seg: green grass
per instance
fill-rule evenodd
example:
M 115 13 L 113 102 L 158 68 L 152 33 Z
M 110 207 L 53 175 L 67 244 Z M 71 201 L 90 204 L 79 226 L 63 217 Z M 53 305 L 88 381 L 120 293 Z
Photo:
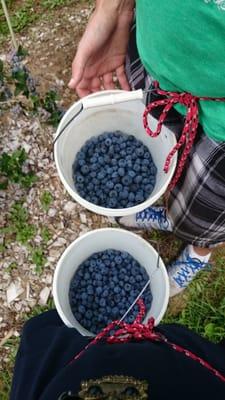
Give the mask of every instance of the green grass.
M 1 361 L 0 370 L 0 400 L 8 400 L 11 386 L 12 374 L 15 362 L 16 354 L 19 346 L 20 338 L 14 336 L 7 340 L 3 346 L 5 348 L 9 349 L 9 352 L 7 353 L 8 361 L 7 363 Z M 24 322 L 33 317 L 40 314 L 53 308 L 53 301 L 51 298 L 46 306 L 38 306 L 34 307 L 30 313 L 24 315 Z
M 10 18 L 14 32 L 21 32 L 30 25 L 41 17 L 43 16 L 43 12 L 46 12 L 47 8 L 49 10 L 67 5 L 77 2 L 73 0 L 43 0 L 37 3 L 32 0 L 27 0 L 23 2 L 23 5 L 18 7 L 17 2 L 12 0 L 10 1 L 6 1 L 9 10 Z M 9 34 L 7 25 L 1 5 L 0 6 L 0 39 Z
M 0 379 L 0 399 L 3 400 L 8 400 L 10 391 L 12 377 L 12 373 L 15 361 L 16 354 L 18 349 L 20 339 L 17 337 L 13 337 L 9 339 L 5 343 L 3 347 L 9 349 L 8 354 L 7 352 L 8 361 L 6 365 L 4 364 L 6 363 L 1 362 Z
M 0 158 L 0 190 L 4 190 L 8 188 L 9 183 L 14 183 L 18 184 L 23 188 L 29 188 L 37 181 L 37 177 L 33 171 L 24 172 L 24 164 L 27 159 L 27 154 L 23 148 L 19 148 L 10 154 L 3 152 Z
M 47 212 L 48 211 L 51 204 L 53 202 L 53 198 L 52 194 L 48 191 L 44 191 L 40 198 L 41 205 L 43 209 L 43 210 Z
M 187 290 L 186 299 L 186 305 L 178 314 L 174 314 L 174 311 L 172 307 L 168 309 L 164 322 L 169 323 L 178 323 L 186 326 L 197 333 L 210 340 L 217 343 L 225 338 L 225 250 L 219 250 L 214 260 L 214 265 L 211 272 L 201 272 Z
M 44 265 L 46 264 L 47 260 L 44 254 L 44 249 L 41 247 L 36 248 L 32 249 L 31 254 L 31 259 L 32 263 L 36 265 L 36 273 L 41 274 L 43 270 Z

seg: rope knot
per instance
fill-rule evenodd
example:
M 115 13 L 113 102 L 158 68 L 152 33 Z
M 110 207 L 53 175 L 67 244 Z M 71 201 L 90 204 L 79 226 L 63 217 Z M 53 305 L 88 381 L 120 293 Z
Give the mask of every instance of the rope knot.
M 198 101 L 198 99 L 197 97 L 192 95 L 189 93 L 181 93 L 181 94 L 177 96 L 177 100 L 175 95 L 174 98 L 175 100 L 176 98 L 177 102 L 187 107 L 191 107 L 194 103 L 194 102 Z
M 170 110 L 178 103 L 185 106 L 187 108 L 187 112 L 182 133 L 177 143 L 167 156 L 164 167 L 164 172 L 167 173 L 170 167 L 171 161 L 176 152 L 184 145 L 185 145 L 174 176 L 168 188 L 169 191 L 173 189 L 181 175 L 187 158 L 190 152 L 197 133 L 199 121 L 199 117 L 198 104 L 199 100 L 225 101 L 225 98 L 198 97 L 186 92 L 181 93 L 166 91 L 159 88 L 159 82 L 154 82 L 155 91 L 159 94 L 166 97 L 155 101 L 149 104 L 146 108 L 143 114 L 143 125 L 148 135 L 152 137 L 157 137 L 161 132 L 162 126 Z M 155 132 L 150 129 L 148 122 L 148 115 L 153 109 L 164 105 L 164 107 L 158 120 L 158 124 Z

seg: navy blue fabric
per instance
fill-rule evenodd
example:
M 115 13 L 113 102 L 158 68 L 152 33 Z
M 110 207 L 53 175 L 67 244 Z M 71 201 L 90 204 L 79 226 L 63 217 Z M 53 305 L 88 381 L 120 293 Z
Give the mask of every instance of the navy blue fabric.
M 32 319 L 25 324 L 22 335 L 20 347 L 17 356 L 10 400 L 57 400 L 61 393 L 70 390 L 74 393 L 78 393 L 82 380 L 100 378 L 107 375 L 125 375 L 148 381 L 149 385 L 149 400 L 170 398 L 174 400 L 212 399 L 217 400 L 225 398 L 225 384 L 198 363 L 171 349 L 166 344 L 147 342 L 108 345 L 103 343 L 94 346 L 87 350 L 80 359 L 70 364 L 71 359 L 88 343 L 88 339 L 83 337 L 74 329 L 69 329 L 63 324 L 55 311 L 50 311 Z M 203 358 L 225 374 L 225 348 L 207 341 L 183 327 L 178 325 L 162 325 L 158 329 L 170 340 L 185 347 Z

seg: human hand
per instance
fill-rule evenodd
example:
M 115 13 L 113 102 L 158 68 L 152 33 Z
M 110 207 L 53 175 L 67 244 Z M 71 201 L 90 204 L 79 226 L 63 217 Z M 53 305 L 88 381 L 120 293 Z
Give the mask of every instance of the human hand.
M 112 75 L 116 76 L 123 90 L 130 90 L 129 84 L 126 76 L 124 67 L 129 37 L 130 26 L 133 18 L 133 10 L 125 10 L 118 13 L 110 13 L 97 8 L 92 15 L 90 19 L 84 34 L 78 46 L 77 52 L 73 61 L 72 68 L 72 77 L 69 83 L 69 87 L 76 90 L 77 94 L 82 97 L 94 92 L 101 90 L 101 88 L 108 89 L 114 89 L 115 85 Z

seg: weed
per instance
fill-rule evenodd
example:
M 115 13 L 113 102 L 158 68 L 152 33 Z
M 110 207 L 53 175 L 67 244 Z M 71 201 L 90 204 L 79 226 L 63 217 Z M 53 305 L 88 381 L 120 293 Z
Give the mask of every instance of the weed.
M 225 257 L 225 252 L 222 257 L 223 266 L 217 265 L 214 267 L 210 273 L 208 271 L 200 272 L 194 281 L 189 286 L 187 290 L 188 297 L 186 306 L 178 315 L 174 316 L 168 311 L 164 320 L 167 323 L 179 323 L 183 325 L 214 342 L 219 342 L 225 338 Z
M 56 92 L 52 90 L 48 91 L 50 92 L 47 92 L 44 98 L 40 100 L 40 104 L 50 115 L 48 122 L 49 123 L 56 127 L 60 121 L 62 117 L 63 113 L 63 110 L 59 108 L 56 102 L 58 100 L 58 96 Z
M 41 273 L 45 264 L 47 260 L 45 256 L 44 255 L 44 251 L 42 247 L 37 247 L 39 248 L 34 248 L 31 252 L 31 260 L 36 266 L 36 271 L 38 274 L 42 274 Z
M 46 8 L 51 9 L 53 9 L 60 6 L 67 5 L 71 3 L 72 3 L 73 0 L 42 0 L 41 5 Z
M 0 399 L 3 400 L 8 400 L 11 386 L 12 373 L 19 344 L 20 338 L 18 337 L 13 336 L 13 337 L 9 339 L 4 343 L 3 347 L 8 350 L 8 356 L 9 362 L 8 360 L 7 365 L 2 366 L 2 368 L 0 378 Z
M 52 238 L 52 234 L 51 233 L 47 227 L 43 227 L 41 230 L 41 236 L 43 240 L 43 241 L 45 244 Z
M 34 5 L 32 0 L 26 0 L 24 5 L 13 12 L 10 12 L 10 17 L 12 25 L 13 28 L 15 32 L 19 32 L 36 20 L 38 16 L 33 10 L 33 5 Z M 3 35 L 7 35 L 8 33 L 8 27 L 6 22 L 4 16 L 3 12 L 1 10 L 0 17 L 0 34 Z M 12 7 L 10 7 L 13 2 L 11 2 L 13 1 L 7 2 L 10 9 Z
M 27 211 L 20 202 L 16 202 L 12 207 L 10 213 L 9 220 L 10 224 L 8 227 L 8 232 L 16 235 L 16 240 L 21 243 L 24 244 L 28 243 L 34 236 L 36 232 L 36 228 L 32 225 L 28 223 L 28 213 Z
M 18 266 L 16 262 L 11 262 L 13 263 L 10 263 L 8 267 L 7 266 L 6 271 L 10 273 L 12 271 L 16 269 L 17 269 Z
M 23 148 L 19 148 L 19 149 L 15 151 L 10 155 L 6 153 L 3 153 L 0 158 L 0 189 L 2 190 L 7 188 L 9 183 L 19 183 L 22 187 L 26 188 L 30 187 L 38 180 L 33 171 L 25 172 L 23 171 L 24 164 L 27 159 L 27 154 Z
M 8 400 L 11 386 L 12 374 L 15 362 L 16 354 L 19 346 L 20 338 L 13 336 L 12 338 L 8 339 L 6 343 L 4 344 L 4 348 L 8 350 L 7 357 L 8 358 L 7 365 L 4 361 L 1 366 L 0 379 L 0 400 Z M 53 308 L 53 301 L 51 297 L 46 306 L 40 306 L 38 305 L 34 307 L 30 313 L 24 314 L 23 319 L 25 322 L 29 319 Z
M 52 195 L 49 191 L 44 191 L 42 195 L 41 196 L 40 200 L 42 208 L 46 211 L 48 211 L 51 204 L 53 200 L 53 196 Z

